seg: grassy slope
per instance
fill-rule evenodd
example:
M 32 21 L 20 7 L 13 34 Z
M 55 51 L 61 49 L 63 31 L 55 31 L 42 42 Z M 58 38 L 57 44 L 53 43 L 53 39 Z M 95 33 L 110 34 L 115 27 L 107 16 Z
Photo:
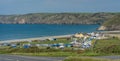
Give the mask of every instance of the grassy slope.
M 115 13 L 30 13 L 32 14 L 18 15 L 1 15 L 0 18 L 0 23 L 11 24 L 22 24 L 20 23 L 25 24 L 27 23 L 28 24 L 99 24 L 103 23 L 103 21 L 114 16 L 115 15 L 117 14 Z
M 110 38 L 112 39 L 102 40 L 97 40 L 95 45 L 94 45 L 93 49 L 95 53 L 102 53 L 106 55 L 110 55 L 114 54 L 112 55 L 117 54 L 119 55 L 120 53 L 120 40 L 117 38 Z
M 103 26 L 107 27 L 107 30 L 120 30 L 120 15 L 117 15 L 111 18 L 107 21 L 103 23 Z

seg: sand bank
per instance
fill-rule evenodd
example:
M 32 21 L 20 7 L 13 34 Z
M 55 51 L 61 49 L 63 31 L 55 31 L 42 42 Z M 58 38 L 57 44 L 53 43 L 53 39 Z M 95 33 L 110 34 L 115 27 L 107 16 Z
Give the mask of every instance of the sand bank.
M 33 38 L 20 39 L 10 40 L 8 40 L 0 41 L 0 43 L 5 43 L 18 42 L 28 41 L 37 40 L 44 40 L 52 38 L 60 38 L 71 37 L 72 35 L 73 34 L 69 35 L 64 35 L 52 36 L 41 37 Z

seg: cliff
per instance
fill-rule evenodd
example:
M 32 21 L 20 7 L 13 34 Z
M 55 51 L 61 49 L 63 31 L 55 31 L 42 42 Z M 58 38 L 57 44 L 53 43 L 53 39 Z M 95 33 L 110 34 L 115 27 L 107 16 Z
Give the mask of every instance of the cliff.
M 107 13 L 101 12 L 103 13 L 35 13 L 20 15 L 0 15 L 0 23 L 3 24 L 101 24 L 100 28 L 97 30 L 120 30 L 120 13 Z
M 100 30 L 120 30 L 120 14 L 117 15 L 113 17 L 108 19 L 108 21 L 105 21 L 99 29 Z
M 0 15 L 0 23 L 3 24 L 101 24 L 105 21 L 108 21 L 106 20 L 116 15 L 116 13 L 30 13 L 32 14 L 17 15 Z

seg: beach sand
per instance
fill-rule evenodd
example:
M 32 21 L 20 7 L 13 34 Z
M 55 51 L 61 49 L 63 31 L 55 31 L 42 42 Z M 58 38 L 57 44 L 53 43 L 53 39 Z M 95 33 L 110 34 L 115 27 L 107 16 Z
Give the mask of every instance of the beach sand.
M 18 42 L 29 41 L 29 42 L 33 40 L 44 40 L 54 38 L 60 38 L 71 37 L 72 35 L 73 34 L 69 35 L 64 35 L 52 36 L 41 37 L 33 38 L 32 38 L 21 39 L 9 40 L 0 41 L 0 43 L 5 43 Z

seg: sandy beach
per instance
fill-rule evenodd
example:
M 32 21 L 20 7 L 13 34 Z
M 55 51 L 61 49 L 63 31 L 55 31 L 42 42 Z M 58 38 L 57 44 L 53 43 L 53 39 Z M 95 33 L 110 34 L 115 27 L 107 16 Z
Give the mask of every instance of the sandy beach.
M 39 40 L 44 40 L 54 38 L 60 38 L 71 37 L 72 35 L 73 34 L 69 35 L 64 35 L 52 36 L 40 37 L 32 38 L 20 39 L 10 40 L 6 40 L 2 41 L 1 39 L 0 43 L 5 43 L 18 42 L 26 41 Z

